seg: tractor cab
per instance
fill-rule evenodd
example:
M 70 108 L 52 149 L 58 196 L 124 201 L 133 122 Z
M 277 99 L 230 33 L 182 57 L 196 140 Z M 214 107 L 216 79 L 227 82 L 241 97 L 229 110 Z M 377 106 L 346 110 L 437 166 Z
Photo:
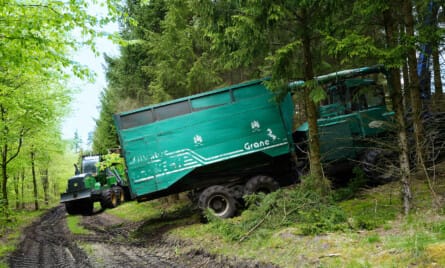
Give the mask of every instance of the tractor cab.
M 376 83 L 376 81 L 372 79 L 358 79 L 354 78 L 338 82 L 334 84 L 327 85 L 326 91 L 327 97 L 321 104 L 319 108 L 319 118 L 325 118 L 362 111 L 372 108 L 385 106 L 385 94 L 383 86 Z

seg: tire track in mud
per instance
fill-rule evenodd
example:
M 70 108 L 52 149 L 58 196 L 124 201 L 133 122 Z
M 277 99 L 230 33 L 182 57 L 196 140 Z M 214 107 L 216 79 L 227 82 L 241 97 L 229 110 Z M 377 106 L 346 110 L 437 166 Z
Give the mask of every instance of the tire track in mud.
M 12 253 L 8 259 L 9 266 L 13 268 L 60 267 L 75 268 L 122 267 L 152 267 L 156 268 L 173 267 L 185 267 L 169 260 L 167 257 L 154 254 L 147 248 L 142 247 L 140 243 L 130 242 L 126 240 L 129 236 L 128 228 L 121 228 L 113 226 L 112 218 L 105 214 L 99 214 L 91 216 L 84 216 L 85 227 L 92 231 L 92 235 L 72 235 L 68 229 L 66 223 L 67 212 L 63 206 L 58 206 L 45 213 L 40 219 L 32 224 L 24 230 L 18 249 Z M 87 245 L 88 250 L 88 254 L 75 242 L 81 242 Z
M 40 219 L 32 224 L 24 230 L 21 241 L 17 250 L 12 253 L 8 259 L 9 266 L 13 268 L 38 267 L 92 267 L 87 256 L 72 240 L 66 225 L 65 216 L 65 210 L 61 205 L 45 213 Z
M 58 206 L 45 213 L 40 219 L 25 229 L 18 249 L 9 256 L 8 263 L 11 268 L 45 267 L 90 268 L 116 268 L 125 267 L 140 268 L 144 267 L 161 268 L 171 268 L 206 267 L 210 268 L 243 267 L 247 268 L 278 267 L 270 264 L 210 254 L 205 249 L 191 249 L 184 253 L 178 253 L 180 248 L 187 247 L 188 242 L 172 238 L 164 234 L 165 230 L 157 229 L 152 233 L 135 237 L 135 231 L 150 223 L 144 222 L 127 222 L 106 213 L 97 213 L 92 216 L 82 216 L 82 225 L 92 233 L 87 235 L 73 235 L 68 229 L 66 223 L 67 212 L 63 206 Z
M 76 236 L 76 238 L 88 243 L 92 250 L 90 256 L 95 268 L 104 267 L 128 267 L 183 268 L 193 268 L 197 267 L 202 268 L 277 268 L 278 266 L 268 263 L 264 263 L 253 260 L 245 260 L 234 257 L 229 257 L 218 255 L 208 253 L 205 249 L 189 247 L 189 242 L 178 239 L 168 235 L 167 231 L 177 225 L 168 225 L 168 227 L 160 227 L 149 232 L 144 231 L 144 227 L 155 225 L 160 221 L 167 222 L 169 221 L 168 217 L 141 222 L 127 222 L 116 218 L 106 213 L 102 213 L 92 216 L 83 217 L 82 224 L 85 228 L 93 232 L 95 235 L 88 235 Z M 190 248 L 184 252 L 183 248 Z M 170 216 L 170 218 L 175 218 L 175 216 Z

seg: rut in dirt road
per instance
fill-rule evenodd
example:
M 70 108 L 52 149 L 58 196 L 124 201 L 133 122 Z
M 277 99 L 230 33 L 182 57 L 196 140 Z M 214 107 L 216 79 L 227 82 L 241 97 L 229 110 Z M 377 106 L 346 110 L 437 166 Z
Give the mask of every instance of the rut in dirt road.
M 46 213 L 37 221 L 25 229 L 21 242 L 18 248 L 9 258 L 8 262 L 10 267 L 33 267 L 92 267 L 87 256 L 72 240 L 69 232 L 66 226 L 65 208 L 61 206 L 57 206 Z
M 180 248 L 187 246 L 187 242 L 164 234 L 165 230 L 159 229 L 153 232 L 134 236 L 139 230 L 143 230 L 145 225 L 153 224 L 149 222 L 130 223 L 106 213 L 95 213 L 90 216 L 83 216 L 81 221 L 83 226 L 92 233 L 85 235 L 74 235 L 68 230 L 66 222 L 66 210 L 62 205 L 48 211 L 37 221 L 25 229 L 18 249 L 10 255 L 8 261 L 10 268 L 25 267 L 33 268 L 40 267 L 45 268 L 49 267 L 96 268 L 122 268 L 126 267 L 137 268 L 231 268 L 277 268 L 274 264 L 263 263 L 252 260 L 245 260 L 210 254 L 204 249 L 191 249 L 181 253 L 177 252 Z M 77 246 L 76 242 L 89 247 L 88 254 Z

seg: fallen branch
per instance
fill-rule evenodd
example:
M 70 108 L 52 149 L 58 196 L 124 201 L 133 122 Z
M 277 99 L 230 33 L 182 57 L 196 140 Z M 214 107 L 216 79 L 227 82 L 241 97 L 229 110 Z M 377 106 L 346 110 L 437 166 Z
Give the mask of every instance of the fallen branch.
M 318 258 L 320 259 L 328 257 L 339 257 L 342 255 L 337 253 L 333 253 L 331 254 L 323 255 Z
M 265 220 L 270 214 L 271 213 L 270 210 L 260 222 L 259 222 L 252 228 L 242 237 L 241 238 L 239 241 L 240 242 L 244 241 L 245 239 L 249 237 L 251 233 L 255 231 Z

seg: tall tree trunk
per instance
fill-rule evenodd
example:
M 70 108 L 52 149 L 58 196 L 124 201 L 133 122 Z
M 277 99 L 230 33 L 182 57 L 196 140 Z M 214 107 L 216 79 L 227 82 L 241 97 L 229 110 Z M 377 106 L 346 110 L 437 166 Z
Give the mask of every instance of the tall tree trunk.
M 304 96 L 306 104 L 306 108 L 309 131 L 309 146 L 310 150 L 309 154 L 310 168 L 310 172 L 317 185 L 318 189 L 322 195 L 328 194 L 330 185 L 324 175 L 321 160 L 318 128 L 316 106 L 314 102 L 310 97 L 311 87 L 306 86 L 304 90 Z M 302 11 L 302 23 L 304 30 L 302 41 L 303 49 L 304 71 L 304 77 L 305 81 L 313 81 L 314 75 L 312 60 L 311 43 L 311 39 L 310 37 L 311 31 L 308 27 L 308 14 L 304 8 Z
M 40 174 L 42 183 L 42 187 L 44 192 L 44 199 L 45 205 L 48 205 L 49 203 L 49 182 L 48 173 L 48 169 L 45 169 L 40 172 Z
M 35 206 L 35 210 L 37 210 L 39 209 L 38 198 L 37 183 L 35 169 L 35 154 L 33 150 L 31 152 L 31 165 L 33 182 L 34 202 Z
M 422 110 L 422 106 L 420 94 L 420 90 L 419 79 L 417 73 L 417 64 L 416 51 L 414 45 L 408 44 L 408 62 L 410 74 L 410 92 L 412 112 L 412 116 L 414 131 L 416 154 L 416 161 L 419 166 L 422 167 L 424 163 L 424 154 L 424 130 L 421 117 Z M 414 20 L 412 12 L 412 2 L 410 1 L 403 1 L 403 11 L 407 37 L 410 38 L 415 38 L 414 29 Z
M 17 210 L 20 209 L 20 201 L 19 188 L 20 178 L 18 174 L 14 174 L 13 180 L 14 184 L 15 199 L 16 203 L 16 208 Z
M 439 59 L 440 57 L 439 49 L 439 45 L 435 44 L 432 51 L 433 70 L 434 76 L 435 92 L 434 96 L 434 100 L 440 102 L 441 99 L 443 99 L 443 92 L 441 76 L 441 68 Z M 440 104 L 437 106 L 439 107 L 442 105 Z
M 7 183 L 8 178 L 7 173 L 7 167 L 8 163 L 18 156 L 19 152 L 20 152 L 23 140 L 23 137 L 26 131 L 24 128 L 20 132 L 18 139 L 18 145 L 16 151 L 11 154 L 8 159 L 9 149 L 7 139 L 4 142 L 0 147 L 1 166 L 2 182 L 1 186 L 2 190 L 2 202 L 5 207 L 8 208 L 9 204 L 8 200 Z M 0 119 L 3 124 L 2 135 L 8 136 L 9 134 L 8 122 L 7 109 L 4 108 L 2 104 L 0 104 Z
M 25 171 L 26 170 L 22 169 L 21 174 L 21 208 L 23 209 L 25 208 L 24 193 L 24 187 L 25 175 Z
M 408 103 L 405 103 L 410 100 L 410 95 L 409 88 L 410 83 L 409 70 L 407 62 L 405 62 L 402 67 L 403 81 L 404 86 L 403 89 L 403 94 L 402 94 L 405 110 L 407 106 L 408 108 Z
M 401 85 L 400 80 L 400 70 L 396 68 L 391 68 L 389 71 L 389 81 L 392 90 L 391 94 L 396 122 L 398 126 L 398 142 L 400 153 L 399 157 L 400 163 L 401 186 L 403 202 L 403 208 L 406 216 L 410 211 L 412 198 L 410 183 L 411 179 L 408 149 L 408 142 L 406 128 L 406 123 L 405 119 Z M 395 48 L 397 45 L 394 28 L 395 28 L 394 23 L 395 24 L 391 10 L 386 10 L 384 13 L 384 21 L 386 33 L 386 40 L 389 48 Z
M 4 144 L 3 147 L 1 157 L 2 180 L 2 197 L 3 205 L 6 207 L 8 207 L 8 201 L 7 182 L 8 178 L 7 171 L 7 165 L 8 161 L 7 160 L 8 148 L 7 144 Z

